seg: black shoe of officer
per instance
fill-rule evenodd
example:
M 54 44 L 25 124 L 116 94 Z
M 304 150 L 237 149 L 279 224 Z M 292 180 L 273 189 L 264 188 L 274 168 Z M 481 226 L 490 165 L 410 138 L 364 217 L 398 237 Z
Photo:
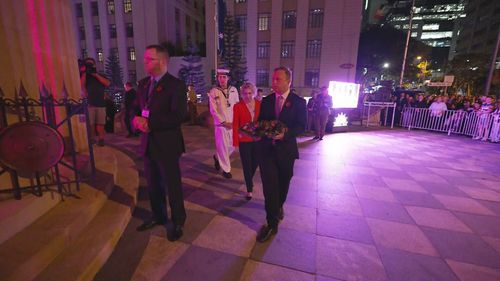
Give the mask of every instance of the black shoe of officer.
M 229 172 L 223 172 L 222 174 L 224 178 L 229 179 L 233 178 L 232 177 L 232 174 Z
M 220 168 L 220 164 L 216 156 L 217 155 L 213 155 L 214 162 L 214 166 L 217 171 L 219 171 L 221 167 Z

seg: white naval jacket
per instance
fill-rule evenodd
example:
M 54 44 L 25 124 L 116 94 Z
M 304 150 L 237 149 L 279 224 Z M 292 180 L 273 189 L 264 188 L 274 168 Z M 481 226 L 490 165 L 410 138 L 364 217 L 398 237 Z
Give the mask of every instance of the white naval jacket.
M 213 116 L 214 122 L 214 126 L 219 126 L 224 122 L 228 123 L 232 123 L 233 119 L 233 108 L 235 104 L 239 102 L 239 97 L 237 89 L 233 86 L 229 86 L 226 95 L 221 87 L 215 87 L 210 90 L 208 94 L 209 98 L 211 115 Z

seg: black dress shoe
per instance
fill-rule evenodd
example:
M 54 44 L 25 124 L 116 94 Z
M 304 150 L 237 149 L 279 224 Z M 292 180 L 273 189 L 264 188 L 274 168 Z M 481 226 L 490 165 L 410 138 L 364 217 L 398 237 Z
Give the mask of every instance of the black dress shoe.
M 319 140 L 323 140 L 323 137 L 320 137 Z
M 217 171 L 219 171 L 221 167 L 220 168 L 220 164 L 216 156 L 217 155 L 213 155 L 214 162 L 214 166 Z
M 268 225 L 264 225 L 260 230 L 256 238 L 257 241 L 262 243 L 268 240 L 272 236 L 276 234 L 278 230 L 277 227 L 271 227 Z
M 145 222 L 136 228 L 137 231 L 144 231 L 152 228 L 158 225 L 163 225 L 164 223 L 165 222 L 154 220 L 150 220 Z
M 284 218 L 284 211 L 283 207 L 280 208 L 279 217 L 278 215 L 279 220 L 283 220 Z
M 228 179 L 232 178 L 232 174 L 229 172 L 224 172 L 222 173 L 223 177 Z
M 312 138 L 312 140 L 316 140 L 320 138 L 318 136 L 314 136 L 316 137 Z
M 167 232 L 167 239 L 170 241 L 176 241 L 180 239 L 183 235 L 183 226 L 181 225 L 176 225 L 172 230 Z

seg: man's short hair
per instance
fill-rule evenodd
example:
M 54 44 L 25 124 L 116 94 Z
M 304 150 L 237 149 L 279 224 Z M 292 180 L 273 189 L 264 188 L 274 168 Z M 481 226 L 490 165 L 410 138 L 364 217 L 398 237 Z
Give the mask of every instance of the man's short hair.
M 157 53 L 163 54 L 168 62 L 169 59 L 169 55 L 168 50 L 164 47 L 160 45 L 156 44 L 154 44 L 146 47 L 146 50 L 151 49 L 155 49 Z
M 290 81 L 291 81 L 292 76 L 292 72 L 289 68 L 284 66 L 281 66 L 276 68 L 275 67 L 274 72 L 281 70 L 284 71 L 289 82 Z

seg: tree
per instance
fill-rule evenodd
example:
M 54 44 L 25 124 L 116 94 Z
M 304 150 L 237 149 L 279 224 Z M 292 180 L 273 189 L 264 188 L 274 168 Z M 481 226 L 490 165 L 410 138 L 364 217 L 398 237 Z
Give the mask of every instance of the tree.
M 391 80 L 399 81 L 406 41 L 406 33 L 386 25 L 387 26 L 369 26 L 361 32 L 358 52 L 357 69 L 357 80 L 363 83 L 380 76 L 381 72 Z M 416 80 L 418 71 L 412 60 L 418 56 L 429 57 L 432 48 L 412 38 L 411 37 L 408 51 L 404 76 L 405 80 Z M 388 63 L 388 67 L 384 68 L 384 63 Z
M 246 81 L 245 76 L 247 71 L 246 66 L 246 60 L 242 56 L 241 52 L 241 48 L 235 22 L 232 16 L 227 15 L 224 20 L 223 39 L 224 51 L 220 58 L 221 65 L 228 68 L 230 71 L 230 73 L 232 84 L 238 88 Z
M 453 86 L 456 90 L 460 89 L 465 90 L 469 94 L 477 96 L 483 94 L 484 89 L 490 65 L 490 55 L 477 53 L 472 53 L 468 54 L 461 54 L 454 57 L 453 60 L 448 63 L 448 73 L 455 76 Z
M 115 51 L 111 50 L 110 49 L 110 53 L 106 60 L 105 67 L 105 73 L 107 77 L 110 81 L 111 83 L 110 87 L 113 88 L 122 88 L 123 86 L 123 71 L 120 65 L 119 58 Z
M 193 84 L 195 88 L 196 93 L 205 94 L 208 90 L 205 83 L 203 70 L 203 66 L 201 62 L 201 58 L 199 55 L 199 50 L 197 46 L 190 43 L 188 43 L 187 51 L 188 55 L 183 58 L 183 61 L 187 64 L 182 64 L 180 69 L 178 73 L 178 77 L 186 83 L 186 85 Z

